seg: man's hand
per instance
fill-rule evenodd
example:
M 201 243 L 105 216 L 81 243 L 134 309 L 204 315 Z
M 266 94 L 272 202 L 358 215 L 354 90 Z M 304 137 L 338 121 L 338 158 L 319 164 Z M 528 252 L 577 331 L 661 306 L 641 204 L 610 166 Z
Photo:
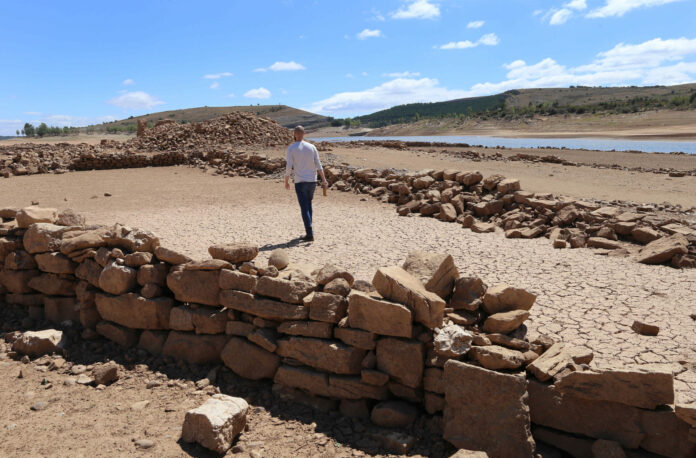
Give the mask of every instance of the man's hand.
M 325 180 L 322 181 L 322 186 L 324 189 L 328 189 L 329 184 L 327 184 L 329 183 Z
M 290 190 L 289 176 L 288 178 L 286 175 L 285 180 L 285 188 L 286 190 Z

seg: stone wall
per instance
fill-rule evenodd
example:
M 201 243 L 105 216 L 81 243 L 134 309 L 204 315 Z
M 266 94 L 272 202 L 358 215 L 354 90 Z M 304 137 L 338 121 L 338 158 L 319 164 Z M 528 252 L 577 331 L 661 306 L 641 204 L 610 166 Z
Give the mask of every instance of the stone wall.
M 195 364 L 224 364 L 244 379 L 271 379 L 276 395 L 325 408 L 337 408 L 346 414 L 365 413 L 378 425 L 391 428 L 406 427 L 420 415 L 440 417 L 444 438 L 459 448 L 484 450 L 492 457 L 532 456 L 536 441 L 546 442 L 577 456 L 592 456 L 601 447 L 671 456 L 695 456 L 696 408 L 675 405 L 672 371 L 654 366 L 591 370 L 592 353 L 585 348 L 571 347 L 541 336 L 530 341 L 524 325 L 537 299 L 533 293 L 507 285 L 485 285 L 479 278 L 461 277 L 450 255 L 411 252 L 403 265 L 379 268 L 371 283 L 355 280 L 350 273 L 331 265 L 309 272 L 300 265 L 292 265 L 283 250 L 273 253 L 266 267 L 253 262 L 259 249 L 246 243 L 211 246 L 211 259 L 196 261 L 159 245 L 159 240 L 147 231 L 116 225 L 109 227 L 86 226 L 80 215 L 32 206 L 21 210 L 0 210 L 4 231 L 0 241 L 0 304 L 26 308 L 31 318 L 80 324 L 84 340 L 102 336 L 126 347 L 135 347 Z

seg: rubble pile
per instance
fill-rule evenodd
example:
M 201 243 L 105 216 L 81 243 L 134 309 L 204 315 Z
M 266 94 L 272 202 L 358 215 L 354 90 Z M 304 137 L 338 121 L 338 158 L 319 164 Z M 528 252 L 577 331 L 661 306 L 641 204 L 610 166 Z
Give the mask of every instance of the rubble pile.
M 423 252 L 410 253 L 403 264 L 378 268 L 371 283 L 354 280 L 353 274 L 331 264 L 309 272 L 277 252 L 272 265 L 255 263 L 259 247 L 243 242 L 210 246 L 210 259 L 195 260 L 160 245 L 158 238 L 148 231 L 122 226 L 86 226 L 80 215 L 48 208 L 28 207 L 20 210 L 0 209 L 5 234 L 0 239 L 0 302 L 27 310 L 30 319 L 82 327 L 82 339 L 107 338 L 126 348 L 135 347 L 191 364 L 223 364 L 242 378 L 273 381 L 273 393 L 278 397 L 348 414 L 363 413 L 377 426 L 405 431 L 421 416 L 430 416 L 442 425 L 443 437 L 458 448 L 485 451 L 492 457 L 532 457 L 538 440 L 567 451 L 569 443 L 592 449 L 601 440 L 611 439 L 613 448 L 678 457 L 696 454 L 694 407 L 674 404 L 672 370 L 649 366 L 604 369 L 590 368 L 593 352 L 541 336 L 529 337 L 524 323 L 533 313 L 536 294 L 510 285 L 486 285 L 480 278 L 460 275 L 451 255 Z M 187 414 L 182 436 L 224 454 L 244 427 L 248 406 L 242 401 L 219 396 Z M 65 339 L 57 331 L 8 335 L 16 358 L 60 351 Z M 399 432 L 398 453 L 408 453 L 418 438 Z M 117 375 L 104 368 L 99 374 L 110 380 Z
M 246 112 L 234 112 L 211 120 L 190 124 L 180 124 L 172 121 L 160 123 L 152 128 L 144 131 L 142 135 L 124 143 L 128 146 L 139 150 L 152 151 L 183 150 L 195 149 L 204 146 L 241 146 L 245 145 L 266 146 L 288 145 L 294 141 L 290 130 L 282 126 L 275 121 Z

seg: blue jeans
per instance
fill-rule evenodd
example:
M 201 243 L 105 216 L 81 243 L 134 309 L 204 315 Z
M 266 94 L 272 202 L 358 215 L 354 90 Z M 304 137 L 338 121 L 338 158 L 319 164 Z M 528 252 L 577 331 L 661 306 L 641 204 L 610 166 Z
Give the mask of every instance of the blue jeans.
M 312 221 L 312 201 L 316 186 L 316 182 L 300 182 L 295 184 L 295 189 L 300 207 L 301 213 L 307 236 L 313 236 Z

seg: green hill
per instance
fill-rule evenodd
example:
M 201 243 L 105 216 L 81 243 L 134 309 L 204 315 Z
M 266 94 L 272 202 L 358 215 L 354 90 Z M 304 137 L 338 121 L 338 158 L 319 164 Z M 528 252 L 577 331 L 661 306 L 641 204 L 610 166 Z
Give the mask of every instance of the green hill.
M 233 112 L 251 112 L 261 116 L 269 118 L 288 128 L 293 127 L 299 124 L 310 130 L 328 126 L 333 118 L 323 116 L 283 105 L 255 105 L 252 106 L 204 107 L 166 111 L 149 114 L 101 124 L 88 126 L 80 129 L 84 132 L 104 132 L 115 133 L 136 131 L 138 119 L 147 121 L 150 126 L 161 120 L 172 120 L 182 123 L 189 123 L 205 121 Z
M 430 103 L 416 103 L 397 106 L 370 114 L 354 118 L 353 122 L 359 121 L 361 125 L 369 127 L 382 127 L 387 125 L 416 122 L 421 119 L 464 117 L 497 118 L 540 115 L 553 115 L 571 113 L 581 114 L 602 112 L 617 113 L 629 113 L 649 110 L 672 109 L 696 109 L 696 82 L 677 86 L 625 87 L 593 87 L 547 88 L 512 90 L 496 95 Z

